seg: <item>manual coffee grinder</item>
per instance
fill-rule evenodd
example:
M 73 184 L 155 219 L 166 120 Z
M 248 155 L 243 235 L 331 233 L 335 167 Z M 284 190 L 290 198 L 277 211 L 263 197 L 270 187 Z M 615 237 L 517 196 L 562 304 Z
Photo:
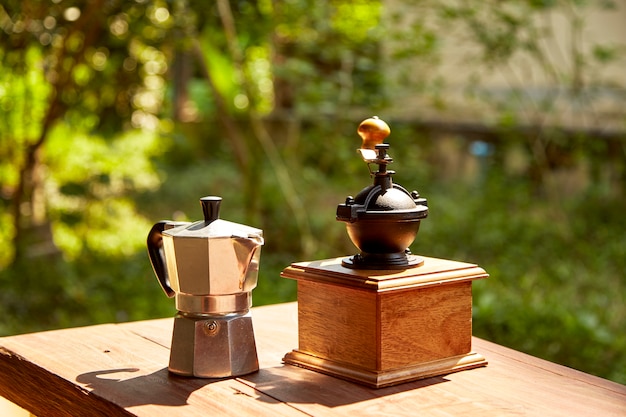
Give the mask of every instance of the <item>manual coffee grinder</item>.
M 390 145 L 383 142 L 390 133 L 389 125 L 376 117 L 362 121 L 357 131 L 363 141 L 358 153 L 369 167 L 373 183 L 337 206 L 336 219 L 345 223 L 349 237 L 360 252 L 352 256 L 306 262 L 297 262 L 282 271 L 281 276 L 298 281 L 298 348 L 285 355 L 284 362 L 377 388 L 487 365 L 486 359 L 471 350 L 472 295 L 471 284 L 473 280 L 487 278 L 487 273 L 476 265 L 415 255 L 409 249 L 417 235 L 421 221 L 428 216 L 427 201 L 416 191 L 410 192 L 392 181 L 394 172 L 387 168 L 393 161 L 389 154 Z M 372 171 L 371 165 L 377 165 L 377 170 Z
M 264 242 L 262 230 L 219 219 L 221 197 L 205 197 L 200 199 L 205 219 L 192 223 L 186 222 L 160 221 L 153 226 L 147 238 L 148 253 L 157 279 L 167 296 L 175 298 L 177 313 L 174 320 L 169 369 L 174 374 L 207 378 L 221 378 L 247 374 L 258 370 L 258 361 L 250 311 L 251 303 L 251 291 L 256 288 L 261 248 Z

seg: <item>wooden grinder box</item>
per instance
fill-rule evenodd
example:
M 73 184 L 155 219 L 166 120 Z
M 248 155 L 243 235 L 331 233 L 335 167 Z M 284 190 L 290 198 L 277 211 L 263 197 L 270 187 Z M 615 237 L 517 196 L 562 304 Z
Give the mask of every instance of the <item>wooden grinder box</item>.
M 285 269 L 280 276 L 298 281 L 298 349 L 286 354 L 284 362 L 378 388 L 486 365 L 484 357 L 472 351 L 472 281 L 489 277 L 483 269 L 473 264 L 426 257 L 422 266 L 399 270 L 363 270 L 344 268 L 339 258 L 316 261 L 295 263 Z

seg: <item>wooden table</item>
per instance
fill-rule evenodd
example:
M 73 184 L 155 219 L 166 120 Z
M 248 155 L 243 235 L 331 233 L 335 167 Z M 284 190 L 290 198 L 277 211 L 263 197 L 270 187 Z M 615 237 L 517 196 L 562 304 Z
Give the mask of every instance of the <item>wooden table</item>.
M 214 416 L 313 416 L 336 415 L 365 416 L 525 416 L 626 416 L 626 386 L 615 383 L 520 353 L 477 338 L 472 339 L 474 350 L 484 355 L 489 362 L 489 366 L 376 390 L 282 363 L 283 355 L 297 346 L 297 307 L 294 303 L 253 308 L 252 312 L 261 371 L 237 379 L 214 380 L 192 379 L 170 375 L 167 370 L 173 318 L 67 329 L 0 338 L 0 395 L 39 416 Z

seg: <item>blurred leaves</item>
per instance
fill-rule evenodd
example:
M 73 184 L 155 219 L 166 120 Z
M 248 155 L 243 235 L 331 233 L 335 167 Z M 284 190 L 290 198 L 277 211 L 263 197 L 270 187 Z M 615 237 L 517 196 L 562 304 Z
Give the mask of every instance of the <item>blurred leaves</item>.
M 163 153 L 167 148 L 164 144 L 164 139 L 151 131 L 132 130 L 110 140 L 94 135 L 80 135 L 59 127 L 52 133 L 48 143 L 45 162 L 48 170 L 48 194 L 49 216 L 54 225 L 55 242 L 69 259 L 75 259 L 86 249 L 95 254 L 110 256 L 130 256 L 144 247 L 143 233 L 152 224 L 137 214 L 133 198 L 134 194 L 158 189 L 161 181 L 152 160 Z M 69 134 L 73 137 L 72 143 L 65 140 Z

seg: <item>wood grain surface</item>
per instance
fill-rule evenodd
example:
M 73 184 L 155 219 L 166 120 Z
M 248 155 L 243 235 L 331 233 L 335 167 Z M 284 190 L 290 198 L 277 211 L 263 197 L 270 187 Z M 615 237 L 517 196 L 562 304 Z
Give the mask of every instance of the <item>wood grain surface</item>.
M 626 416 L 626 387 L 475 338 L 472 348 L 487 357 L 489 366 L 376 390 L 318 373 L 283 364 L 280 358 L 297 346 L 297 304 L 290 303 L 254 308 L 252 312 L 261 371 L 237 379 L 211 380 L 176 377 L 167 372 L 173 318 L 68 329 L 0 338 L 0 394 L 39 416 L 205 416 L 209 415 L 242 416 L 459 416 Z

